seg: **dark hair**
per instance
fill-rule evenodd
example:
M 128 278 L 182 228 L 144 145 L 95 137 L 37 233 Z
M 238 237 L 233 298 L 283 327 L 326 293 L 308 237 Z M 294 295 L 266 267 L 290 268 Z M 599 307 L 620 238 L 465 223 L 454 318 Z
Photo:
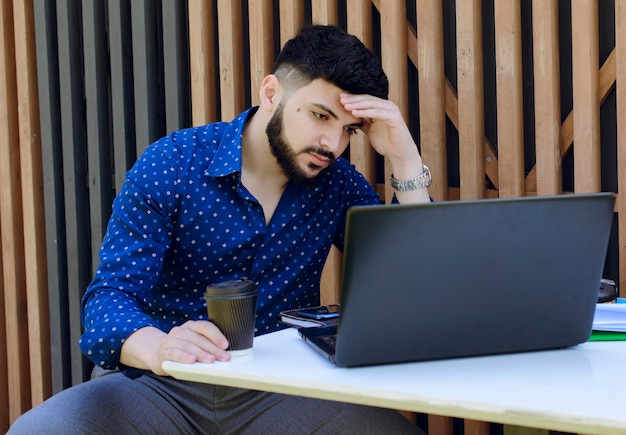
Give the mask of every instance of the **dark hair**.
M 297 35 L 286 43 L 277 58 L 272 72 L 281 80 L 285 80 L 298 87 L 304 86 L 316 79 L 322 79 L 331 83 L 346 91 L 355 94 L 368 94 L 386 99 L 388 98 L 388 80 L 384 72 L 379 58 L 373 53 L 356 37 L 334 26 L 316 25 L 308 25 L 301 29 Z

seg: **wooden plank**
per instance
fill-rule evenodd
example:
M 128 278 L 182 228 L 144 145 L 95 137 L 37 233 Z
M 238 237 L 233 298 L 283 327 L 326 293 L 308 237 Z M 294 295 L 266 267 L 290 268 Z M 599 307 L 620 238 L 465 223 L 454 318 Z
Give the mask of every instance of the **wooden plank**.
M 617 84 L 616 91 L 617 145 L 618 189 L 618 222 L 619 264 L 620 277 L 619 281 L 620 297 L 626 297 L 626 182 L 626 4 L 622 1 L 618 1 L 615 8 L 615 41 L 616 62 L 615 75 Z
M 532 4 L 533 44 L 535 112 L 535 135 L 537 179 L 537 194 L 542 195 L 558 194 L 562 192 L 562 162 L 559 147 L 561 116 L 560 106 L 561 102 L 560 83 L 558 0 L 534 0 Z
M 36 406 L 51 396 L 50 360 L 49 311 L 47 295 L 47 274 L 44 211 L 41 205 L 43 201 L 43 175 L 42 166 L 41 133 L 39 124 L 34 17 L 32 0 L 16 0 L 14 5 L 16 68 L 21 73 L 17 75 L 17 85 L 20 157 L 22 176 L 22 194 L 24 233 L 24 246 L 25 270 L 28 322 L 31 389 L 31 405 Z
M 371 0 L 347 0 L 346 8 L 347 10 L 347 31 L 360 39 L 369 49 L 373 49 L 373 38 L 372 17 Z
M 10 426 L 9 407 L 5 405 L 8 404 L 10 400 L 8 381 L 8 363 L 7 346 L 0 346 L 0 400 L 5 406 L 0 407 L 0 429 L 5 434 Z M 5 297 L 3 263 L 3 256 L 1 248 L 0 251 L 0 301 L 4 302 Z M 5 330 L 0 334 L 0 338 L 6 342 L 6 318 L 4 310 L 0 310 L 0 324 L 5 326 Z M 3 66 L 0 62 L 0 81 L 4 74 L 2 70 Z M 2 233 L 2 229 L 1 218 L 0 221 L 0 236 Z
M 5 33 L 8 31 L 4 29 L 10 22 L 7 16 L 8 5 L 1 4 L 0 8 L 0 126 L 0 151 L 4 151 L 8 146 L 11 139 L 10 133 L 9 103 L 6 92 L 9 85 L 7 78 L 8 62 L 8 58 L 11 52 L 11 47 L 7 43 Z M 6 315 L 3 308 L 0 312 L 0 325 L 5 325 L 4 330 L 0 332 L 0 337 L 7 345 L 0 347 L 0 399 L 0 427 L 5 433 L 9 428 L 11 421 L 9 415 L 9 403 L 11 399 L 9 392 L 8 340 L 7 342 L 9 331 L 6 327 Z M 2 249 L 0 249 L 0 301 L 4 304 L 5 294 L 10 290 L 5 286 L 4 271 L 4 256 L 3 254 L 5 243 L 2 237 Z M 0 216 L 0 236 L 2 236 L 2 219 Z M 5 189 L 1 185 L 0 189 Z
M 429 414 L 427 419 L 428 423 L 428 435 L 453 435 L 454 431 L 453 423 L 454 419 L 450 417 Z
M 481 1 L 477 0 L 456 2 L 457 50 L 457 75 L 459 148 L 460 172 L 460 179 L 461 199 L 483 198 L 485 194 L 485 159 L 483 143 L 484 139 L 484 116 L 482 34 L 482 20 Z
M 132 60 L 132 45 L 127 42 L 131 37 L 130 8 L 129 2 L 119 1 L 107 1 L 109 27 L 118 30 L 108 32 L 109 44 L 110 83 L 111 105 L 111 137 L 114 159 L 113 163 L 115 191 L 119 192 L 126 177 L 126 173 L 135 161 L 137 156 L 134 144 L 135 131 L 134 116 L 134 106 Z
M 499 190 L 501 197 L 515 197 L 524 195 L 524 139 L 522 82 L 521 51 L 521 8 L 518 0 L 501 0 L 494 3 L 495 40 L 496 60 L 496 77 L 498 144 L 499 174 L 500 185 Z
M 360 133 L 353 136 L 350 140 L 349 157 L 350 161 L 364 176 L 370 184 L 374 185 L 376 180 L 376 152 L 370 144 L 366 135 Z
M 189 126 L 190 122 L 190 114 L 188 108 L 189 81 L 188 76 L 189 54 L 187 48 L 187 12 L 186 3 L 179 0 L 162 0 L 162 5 L 163 64 L 164 78 L 165 133 L 168 134 L 173 131 Z
M 465 419 L 464 422 L 464 435 L 490 435 L 490 425 L 488 422 Z
M 408 64 L 407 55 L 406 18 L 406 3 L 402 0 L 384 1 L 384 7 L 380 7 L 381 23 L 381 56 L 382 66 L 389 78 L 389 99 L 397 105 L 405 120 L 408 120 L 408 93 L 408 85 L 407 68 Z M 385 184 L 385 200 L 388 204 L 393 196 L 393 191 L 387 182 Z M 385 181 L 391 176 L 391 167 L 389 161 L 385 159 Z
M 445 84 L 443 30 L 443 10 L 440 0 L 423 0 L 416 3 L 417 24 L 417 59 L 419 95 L 420 143 L 422 160 L 430 166 L 433 182 L 428 193 L 437 201 L 447 200 L 447 154 L 446 131 Z M 409 37 L 409 42 L 415 39 Z
M 3 2 L 0 6 L 0 153 L 0 178 L 2 182 L 0 189 L 0 223 L 2 231 L 4 305 L 8 387 L 9 398 L 8 407 L 10 421 L 14 420 L 31 406 L 29 366 L 28 343 L 28 329 L 26 305 L 26 295 L 21 190 L 17 94 L 13 10 L 11 2 Z
M 191 87 L 192 125 L 201 125 L 218 120 L 215 61 L 215 53 L 213 32 L 215 27 L 215 19 L 213 7 L 213 1 L 197 0 L 188 0 L 190 69 Z
M 279 17 L 280 39 L 281 48 L 290 39 L 295 36 L 300 29 L 304 24 L 304 2 L 287 0 L 279 0 Z
M 337 248 L 333 246 L 330 251 L 325 263 L 320 280 L 320 304 L 329 304 L 340 303 L 341 293 L 342 265 L 343 255 Z
M 599 82 L 598 67 L 599 63 L 598 28 L 598 5 L 596 0 L 579 0 L 571 4 L 572 20 L 572 58 L 574 145 L 574 188 L 576 193 L 593 192 L 600 191 L 600 144 L 599 95 L 598 88 Z
M 272 3 L 262 0 L 250 0 L 248 5 L 249 11 L 249 34 L 250 56 L 250 78 L 251 100 L 252 105 L 260 105 L 260 85 L 265 76 L 271 72 L 275 58 L 273 44 L 274 44 L 273 17 Z
M 336 26 L 338 23 L 338 17 L 337 0 L 311 0 L 311 8 L 312 22 L 315 23 L 327 25 L 331 24 Z
M 244 110 L 244 93 L 243 59 L 242 55 L 243 46 L 241 24 L 241 3 L 228 0 L 217 0 L 218 9 L 219 57 L 219 67 L 221 114 L 221 119 L 228 122 Z

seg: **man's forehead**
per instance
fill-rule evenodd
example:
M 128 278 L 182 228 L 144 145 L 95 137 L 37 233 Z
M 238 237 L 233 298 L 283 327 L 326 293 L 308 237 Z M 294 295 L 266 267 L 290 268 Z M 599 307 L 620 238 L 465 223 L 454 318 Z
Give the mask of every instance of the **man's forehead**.
M 306 103 L 310 105 L 326 112 L 335 119 L 340 120 L 347 124 L 360 124 L 362 120 L 353 116 L 350 112 L 346 111 L 343 105 L 340 101 L 340 95 L 347 92 L 332 83 L 321 79 L 317 79 L 298 89 L 294 94 L 299 94 L 300 98 Z

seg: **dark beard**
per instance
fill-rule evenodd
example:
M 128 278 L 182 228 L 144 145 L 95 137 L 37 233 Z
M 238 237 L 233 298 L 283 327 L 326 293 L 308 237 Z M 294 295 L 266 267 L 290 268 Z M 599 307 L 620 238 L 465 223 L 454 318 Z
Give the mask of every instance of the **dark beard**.
M 272 154 L 275 156 L 277 162 L 290 182 L 303 187 L 311 187 L 317 185 L 318 181 L 328 170 L 335 160 L 334 154 L 311 147 L 307 148 L 303 152 L 314 151 L 331 159 L 329 166 L 323 169 L 316 175 L 311 177 L 299 167 L 296 156 L 291 147 L 284 137 L 283 124 L 283 114 L 284 106 L 281 102 L 276 111 L 270 120 L 266 128 L 266 132 Z

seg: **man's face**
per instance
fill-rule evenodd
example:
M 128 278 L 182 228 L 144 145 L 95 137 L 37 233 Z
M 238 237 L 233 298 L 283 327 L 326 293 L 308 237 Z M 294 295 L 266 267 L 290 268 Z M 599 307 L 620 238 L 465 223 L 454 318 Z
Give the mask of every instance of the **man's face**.
M 316 80 L 299 89 L 287 98 L 280 101 L 266 128 L 266 132 L 271 150 L 285 174 L 291 182 L 302 185 L 314 185 L 322 174 L 329 169 L 348 146 L 350 137 L 363 123 L 345 111 L 339 100 L 340 89 L 329 83 L 320 80 Z

